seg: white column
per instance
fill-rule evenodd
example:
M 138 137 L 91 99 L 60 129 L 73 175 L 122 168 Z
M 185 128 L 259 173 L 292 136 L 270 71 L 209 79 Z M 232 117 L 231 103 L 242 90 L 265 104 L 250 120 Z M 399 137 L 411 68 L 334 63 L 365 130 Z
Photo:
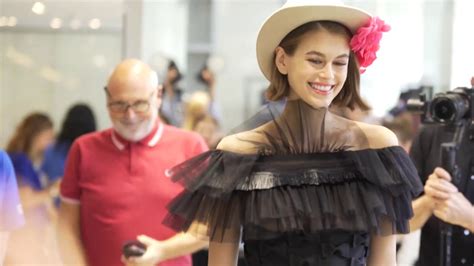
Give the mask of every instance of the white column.
M 454 5 L 451 1 L 424 1 L 424 65 L 425 75 L 431 79 L 436 91 L 444 91 L 450 89 L 451 72 L 452 44 L 453 35 Z
M 125 15 L 124 24 L 124 41 L 123 58 L 133 57 L 138 58 L 146 62 L 150 63 L 160 57 L 172 58 L 182 70 L 186 69 L 187 34 L 188 20 L 188 0 L 127 0 L 124 4 Z

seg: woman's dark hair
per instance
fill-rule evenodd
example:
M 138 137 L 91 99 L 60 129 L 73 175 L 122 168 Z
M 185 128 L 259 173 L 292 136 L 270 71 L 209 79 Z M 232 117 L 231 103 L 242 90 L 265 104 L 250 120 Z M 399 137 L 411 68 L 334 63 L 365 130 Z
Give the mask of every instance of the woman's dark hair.
M 332 103 L 339 106 L 348 107 L 353 110 L 357 106 L 363 110 L 368 110 L 371 108 L 361 99 L 359 92 L 360 75 L 359 70 L 359 66 L 354 53 L 350 51 L 347 76 L 346 82 L 341 90 Z M 325 30 L 331 33 L 344 35 L 350 38 L 352 34 L 349 29 L 339 23 L 331 21 L 313 21 L 302 25 L 293 30 L 285 36 L 279 45 L 288 55 L 293 55 L 297 48 L 299 43 L 305 34 L 312 31 Z M 282 75 L 278 70 L 275 64 L 273 62 L 271 77 L 271 83 L 267 90 L 267 97 L 269 100 L 276 101 L 280 100 L 288 95 L 290 90 L 290 86 L 286 75 Z
M 94 131 L 96 130 L 96 122 L 95 117 L 92 110 L 88 105 L 84 104 L 76 104 L 70 108 L 67 112 L 65 119 L 63 121 L 61 129 L 59 134 L 57 138 L 57 143 L 64 143 L 70 146 L 74 140 L 80 136 Z
M 176 83 L 182 79 L 182 74 L 179 70 L 176 64 L 173 60 L 170 60 L 168 66 L 168 71 L 173 70 L 174 70 L 176 71 L 176 75 L 175 79 L 170 82 L 170 83 L 174 85 Z
M 42 132 L 53 128 L 53 124 L 49 116 L 44 113 L 35 112 L 30 114 L 24 118 L 17 128 L 12 138 L 9 142 L 7 146 L 6 151 L 10 153 L 24 153 L 29 154 L 32 147 L 33 140 Z

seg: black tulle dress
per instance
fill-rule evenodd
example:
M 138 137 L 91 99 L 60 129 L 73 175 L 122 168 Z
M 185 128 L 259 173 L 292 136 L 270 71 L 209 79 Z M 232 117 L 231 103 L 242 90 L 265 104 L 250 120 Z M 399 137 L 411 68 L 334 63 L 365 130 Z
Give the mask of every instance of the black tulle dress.
M 408 221 L 412 214 L 411 201 L 421 190 L 421 185 L 415 168 L 404 150 L 397 146 L 371 149 L 365 133 L 358 124 L 332 114 L 326 109 L 314 109 L 301 101 L 289 101 L 282 112 L 268 107 L 248 122 L 255 129 L 226 137 L 228 150 L 213 150 L 193 158 L 174 168 L 172 178 L 185 186 L 186 190 L 170 204 L 165 224 L 178 231 L 182 230 L 209 237 L 211 241 L 239 241 L 240 234 L 234 233 L 241 228 L 247 265 L 289 265 L 293 266 L 312 265 L 365 265 L 370 243 L 370 234 L 386 235 L 409 232 Z

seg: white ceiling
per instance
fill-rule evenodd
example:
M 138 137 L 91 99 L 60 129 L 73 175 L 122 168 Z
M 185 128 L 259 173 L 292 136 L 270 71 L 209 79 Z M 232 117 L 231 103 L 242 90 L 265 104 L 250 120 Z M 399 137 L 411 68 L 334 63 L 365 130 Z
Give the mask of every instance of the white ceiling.
M 120 30 L 122 23 L 122 15 L 123 11 L 122 0 L 46 0 L 42 1 L 45 5 L 45 11 L 43 15 L 38 15 L 32 12 L 32 7 L 36 0 L 0 0 L 0 16 L 4 16 L 8 17 L 13 16 L 17 18 L 17 24 L 14 28 L 23 29 L 47 29 L 52 30 L 50 27 L 50 21 L 56 17 L 62 19 L 62 30 L 71 30 L 70 24 L 73 19 L 77 19 L 81 21 L 81 29 L 88 29 L 89 20 L 96 18 L 101 19 L 101 26 L 100 30 Z

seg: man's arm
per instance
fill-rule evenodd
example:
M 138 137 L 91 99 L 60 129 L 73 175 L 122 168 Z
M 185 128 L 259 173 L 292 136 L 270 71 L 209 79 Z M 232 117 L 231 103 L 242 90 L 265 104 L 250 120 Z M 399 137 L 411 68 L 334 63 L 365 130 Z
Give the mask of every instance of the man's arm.
M 191 254 L 208 246 L 208 241 L 202 241 L 187 233 L 179 233 L 168 239 L 163 241 L 159 241 L 144 235 L 140 235 L 137 239 L 147 247 L 146 253 L 139 257 L 130 257 L 129 259 L 121 258 L 126 265 L 154 265 L 157 263 L 182 256 Z
M 57 234 L 58 238 L 58 244 L 61 257 L 64 264 L 87 265 L 85 253 L 82 245 L 80 229 L 80 204 L 73 204 L 62 201 L 59 211 Z

